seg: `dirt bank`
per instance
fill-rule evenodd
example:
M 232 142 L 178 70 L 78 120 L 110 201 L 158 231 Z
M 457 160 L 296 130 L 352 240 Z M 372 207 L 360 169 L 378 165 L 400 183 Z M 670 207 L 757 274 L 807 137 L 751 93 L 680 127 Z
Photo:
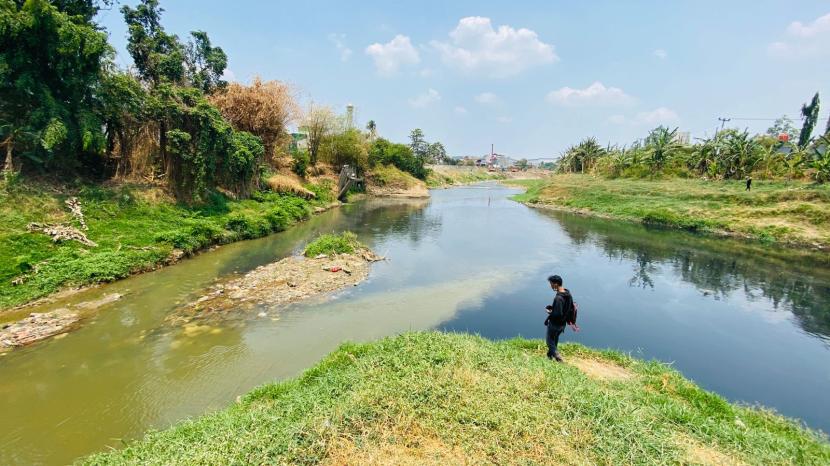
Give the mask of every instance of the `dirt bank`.
M 217 320 L 237 316 L 239 312 L 250 311 L 259 305 L 278 306 L 320 296 L 358 284 L 367 278 L 371 263 L 383 259 L 366 249 L 361 249 L 351 254 L 340 254 L 307 258 L 300 256 L 292 256 L 267 265 L 261 266 L 242 276 L 217 283 L 208 289 L 203 296 L 175 311 L 168 319 L 171 323 L 186 323 L 196 320 Z

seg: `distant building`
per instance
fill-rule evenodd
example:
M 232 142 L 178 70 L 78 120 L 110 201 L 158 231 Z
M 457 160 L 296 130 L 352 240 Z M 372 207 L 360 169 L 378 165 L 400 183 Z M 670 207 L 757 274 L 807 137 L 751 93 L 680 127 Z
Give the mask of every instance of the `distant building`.
M 291 133 L 291 141 L 289 144 L 289 150 L 293 152 L 294 151 L 307 151 L 309 147 L 308 144 L 308 129 L 305 127 L 299 127 L 297 132 Z

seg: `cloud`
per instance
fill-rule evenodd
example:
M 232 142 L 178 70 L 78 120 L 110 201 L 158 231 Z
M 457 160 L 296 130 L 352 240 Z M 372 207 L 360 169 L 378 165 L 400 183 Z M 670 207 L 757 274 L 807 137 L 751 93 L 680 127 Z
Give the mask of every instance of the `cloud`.
M 412 107 L 419 108 L 425 108 L 441 100 L 439 92 L 434 89 L 430 88 L 425 92 L 413 98 L 409 99 L 409 103 Z
M 223 73 L 221 77 L 222 80 L 231 82 L 232 81 L 236 81 L 236 77 L 234 72 L 231 70 L 226 68 Z
M 505 123 L 503 124 L 509 123 L 513 121 L 513 118 L 508 116 L 501 116 L 496 119 L 499 123 Z
M 468 111 L 465 107 L 461 106 L 456 106 L 454 109 L 455 113 L 462 115 L 467 114 L 468 112 Z
M 797 21 L 791 22 L 786 31 L 786 39 L 770 43 L 766 48 L 769 55 L 780 58 L 810 58 L 826 54 L 830 49 L 827 45 L 830 41 L 830 13 L 819 17 L 807 24 Z
M 489 18 L 483 17 L 466 17 L 461 19 L 455 29 L 449 33 L 450 42 L 431 41 L 431 45 L 440 52 L 442 60 L 446 65 L 470 73 L 482 73 L 490 77 L 500 78 L 516 75 L 534 66 L 555 62 L 559 59 L 554 50 L 554 46 L 541 41 L 536 32 L 525 28 L 515 29 L 507 24 L 494 29 Z
M 474 100 L 479 103 L 485 105 L 491 105 L 497 103 L 499 100 L 497 96 L 493 93 L 489 92 L 484 92 L 474 97 Z
M 420 56 L 418 52 L 412 44 L 409 37 L 398 34 L 387 44 L 375 43 L 370 45 L 365 49 L 365 53 L 372 57 L 378 72 L 382 75 L 388 76 L 397 73 L 402 66 L 415 65 L 420 62 Z
M 576 89 L 569 87 L 563 87 L 547 94 L 546 99 L 549 103 L 561 106 L 606 106 L 623 105 L 631 103 L 635 100 L 620 88 L 612 87 L 607 87 L 598 80 L 589 86 L 583 89 Z
M 330 41 L 334 44 L 336 48 L 340 53 L 341 61 L 345 62 L 349 60 L 353 52 L 350 48 L 345 45 L 345 34 L 337 34 L 331 33 L 328 37 Z
M 662 60 L 666 58 L 667 58 L 667 52 L 663 49 L 656 49 L 653 53 L 654 56 Z
M 666 107 L 659 107 L 653 110 L 640 112 L 633 117 L 629 118 L 623 115 L 612 115 L 609 119 L 609 123 L 620 125 L 645 126 L 655 126 L 663 124 L 667 124 L 676 123 L 679 119 L 678 113 Z

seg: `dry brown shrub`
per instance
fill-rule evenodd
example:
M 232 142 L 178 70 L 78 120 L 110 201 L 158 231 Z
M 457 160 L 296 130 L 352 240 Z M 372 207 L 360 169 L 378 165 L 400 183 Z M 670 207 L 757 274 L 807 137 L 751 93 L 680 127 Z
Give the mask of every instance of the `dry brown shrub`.
M 301 110 L 296 101 L 293 89 L 288 84 L 278 81 L 263 81 L 257 76 L 249 86 L 235 82 L 230 83 L 225 90 L 210 97 L 211 103 L 215 105 L 236 130 L 247 131 L 261 138 L 266 151 L 267 161 L 272 164 L 278 156 L 280 148 L 287 145 L 290 139 L 287 128 L 289 124 L 299 119 Z
M 309 199 L 314 198 L 315 194 L 311 191 L 303 187 L 300 181 L 295 177 L 288 175 L 278 175 L 280 174 L 269 177 L 266 182 L 273 192 L 293 194 Z

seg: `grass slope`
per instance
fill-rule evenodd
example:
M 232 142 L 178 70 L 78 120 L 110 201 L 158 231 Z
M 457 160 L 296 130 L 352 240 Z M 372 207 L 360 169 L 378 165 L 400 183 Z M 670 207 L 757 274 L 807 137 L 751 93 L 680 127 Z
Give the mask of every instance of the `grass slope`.
M 339 234 L 322 234 L 306 245 L 304 252 L 304 256 L 312 258 L 321 255 L 349 254 L 353 253 L 362 246 L 354 232 L 346 231 Z
M 255 193 L 251 199 L 234 201 L 217 194 L 206 206 L 192 207 L 176 204 L 159 189 L 128 185 L 109 188 L 92 185 L 61 189 L 50 186 L 26 184 L 7 189 L 0 188 L 0 310 L 50 294 L 64 287 L 112 281 L 165 263 L 175 248 L 189 254 L 212 245 L 261 236 L 284 229 L 311 214 L 314 205 L 327 204 L 333 200 L 329 187 L 308 185 L 317 195 L 317 199 L 311 202 L 294 195 L 270 193 Z M 68 223 L 78 227 L 63 202 L 73 196 L 79 198 L 89 229 L 85 234 L 99 246 L 88 247 L 73 241 L 56 244 L 44 234 L 27 232 L 29 222 Z M 11 282 L 21 277 L 24 283 L 15 285 Z
M 815 247 L 830 247 L 830 185 L 818 185 L 799 182 L 756 182 L 751 192 L 745 192 L 743 181 L 711 181 L 680 179 L 657 180 L 607 179 L 585 175 L 558 175 L 547 180 L 519 181 L 509 182 L 525 186 L 528 190 L 514 199 L 530 204 L 548 205 L 567 210 L 587 212 L 623 219 L 693 230 L 730 233 L 769 242 L 790 243 Z
M 618 353 L 593 351 L 575 344 L 564 345 L 563 354 L 571 364 L 552 363 L 544 357 L 543 342 L 519 339 L 494 343 L 476 336 L 431 332 L 406 334 L 368 344 L 346 344 L 295 380 L 259 387 L 230 408 L 146 436 L 121 450 L 94 455 L 82 461 L 87 464 L 614 464 L 829 464 L 830 443 L 792 421 L 763 410 L 734 406 L 718 396 L 701 389 L 661 363 L 637 361 Z

